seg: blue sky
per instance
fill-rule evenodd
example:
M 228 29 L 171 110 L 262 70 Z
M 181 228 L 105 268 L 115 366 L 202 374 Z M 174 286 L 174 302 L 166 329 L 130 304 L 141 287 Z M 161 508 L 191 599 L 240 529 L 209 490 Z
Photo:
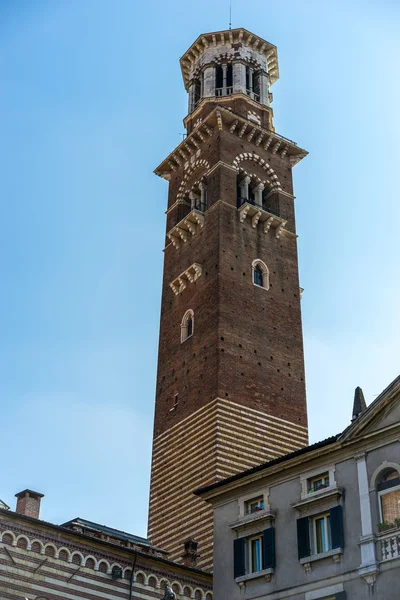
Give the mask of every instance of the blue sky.
M 228 27 L 229 3 L 206 0 L 189 6 L 186 1 L 70 0 L 17 1 L 0 4 L 0 100 L 1 220 L 0 371 L 2 478 L 0 497 L 14 508 L 14 494 L 27 486 L 45 494 L 41 518 L 60 523 L 78 516 L 145 535 L 146 527 L 167 184 L 151 172 L 180 141 L 187 101 L 177 60 L 200 33 Z M 281 79 L 273 86 L 276 130 L 311 152 L 294 170 L 301 282 L 311 442 L 341 431 L 349 423 L 354 387 L 362 385 L 368 404 L 400 372 L 399 347 L 400 262 L 398 173 L 400 84 L 398 74 L 400 5 L 395 1 L 317 0 L 276 2 L 232 0 L 232 27 L 244 26 L 278 46 Z

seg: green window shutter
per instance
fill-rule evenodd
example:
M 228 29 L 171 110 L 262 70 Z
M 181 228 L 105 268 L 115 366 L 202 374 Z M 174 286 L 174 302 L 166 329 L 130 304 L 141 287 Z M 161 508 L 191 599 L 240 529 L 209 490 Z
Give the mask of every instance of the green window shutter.
M 330 525 L 331 531 L 332 549 L 344 547 L 343 518 L 343 513 L 341 505 L 337 505 L 330 510 Z
M 272 527 L 264 530 L 263 533 L 263 569 L 275 568 L 275 529 Z
M 298 552 L 298 556 L 299 560 L 306 557 L 310 556 L 311 552 L 310 545 L 309 518 L 308 517 L 305 517 L 297 519 L 297 530 Z
M 234 540 L 234 578 L 236 578 L 245 575 L 245 538 L 238 538 Z

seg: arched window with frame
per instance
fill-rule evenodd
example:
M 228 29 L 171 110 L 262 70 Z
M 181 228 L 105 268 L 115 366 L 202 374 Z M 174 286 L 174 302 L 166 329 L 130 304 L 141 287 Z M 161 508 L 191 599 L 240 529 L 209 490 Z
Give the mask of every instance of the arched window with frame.
M 188 309 L 183 317 L 181 324 L 181 343 L 182 343 L 192 336 L 194 332 L 194 313 L 192 309 Z
M 259 259 L 255 259 L 252 264 L 252 276 L 253 284 L 258 287 L 261 287 L 267 290 L 269 289 L 269 270 L 267 266 L 264 262 Z
M 391 468 L 383 471 L 378 480 L 376 488 L 378 494 L 379 508 L 381 523 L 386 525 L 395 525 L 400 526 L 400 473 L 395 469 Z

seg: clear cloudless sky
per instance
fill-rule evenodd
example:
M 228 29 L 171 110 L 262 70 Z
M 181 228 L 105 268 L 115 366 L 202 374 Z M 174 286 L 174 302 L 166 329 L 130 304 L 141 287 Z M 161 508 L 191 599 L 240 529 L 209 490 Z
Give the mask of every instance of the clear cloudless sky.
M 42 518 L 57 523 L 79 516 L 146 536 L 146 527 L 159 320 L 167 183 L 153 175 L 153 170 L 180 141 L 187 105 L 178 60 L 200 33 L 228 28 L 229 1 L 205 0 L 201 2 L 146 0 L 5 0 L 0 3 L 0 276 L 0 384 L 1 498 L 14 508 L 14 493 L 28 487 L 44 493 Z M 295 140 L 311 154 L 294 168 L 300 264 L 310 432 L 313 443 L 342 430 L 349 423 L 355 386 L 361 385 L 369 404 L 400 372 L 400 283 L 399 202 L 400 4 L 395 0 L 247 0 L 232 0 L 232 27 L 244 27 L 278 46 L 281 79 L 273 86 L 276 132 Z

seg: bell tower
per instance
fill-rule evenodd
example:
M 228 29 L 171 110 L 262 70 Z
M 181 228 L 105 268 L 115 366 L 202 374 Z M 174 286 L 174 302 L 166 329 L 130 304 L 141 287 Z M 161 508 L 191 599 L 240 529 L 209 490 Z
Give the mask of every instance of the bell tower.
M 152 464 L 149 521 L 149 536 L 154 544 L 170 551 L 169 559 L 186 562 L 188 543 L 196 544 L 195 560 L 199 568 L 212 569 L 212 509 L 193 494 L 193 490 L 307 445 L 308 441 L 303 349 L 292 169 L 307 153 L 290 140 L 277 134 L 274 130 L 271 87 L 278 77 L 277 48 L 244 28 L 200 35 L 180 60 L 185 87 L 189 97 L 188 116 L 183 120 L 188 135 L 154 172 L 169 182 Z

